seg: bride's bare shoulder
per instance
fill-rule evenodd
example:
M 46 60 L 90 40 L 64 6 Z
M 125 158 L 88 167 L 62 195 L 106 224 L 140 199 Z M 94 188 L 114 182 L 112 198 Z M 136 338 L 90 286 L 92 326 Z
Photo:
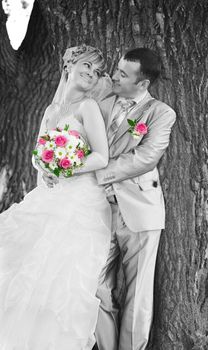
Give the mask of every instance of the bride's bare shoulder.
M 55 127 L 57 123 L 58 117 L 60 113 L 60 105 L 55 103 L 51 104 L 46 108 L 44 115 L 43 120 L 43 121 L 46 125 L 47 129 L 49 129 Z
M 49 105 L 46 109 L 45 113 L 50 113 L 59 112 L 60 110 L 60 105 L 56 103 L 53 103 Z
M 44 115 L 44 118 L 48 120 L 53 120 L 57 118 L 57 117 L 60 113 L 60 105 L 55 103 L 51 104 L 46 108 Z
M 95 100 L 91 98 L 87 98 L 81 103 L 80 108 L 80 114 L 82 121 L 88 123 L 88 122 L 92 123 L 95 119 L 97 123 L 100 119 L 103 123 L 103 118 L 98 104 Z
M 92 98 L 87 98 L 85 99 L 84 99 L 80 105 L 80 111 L 83 112 L 84 112 L 84 114 L 88 111 L 97 111 L 99 108 L 99 106 L 97 102 Z

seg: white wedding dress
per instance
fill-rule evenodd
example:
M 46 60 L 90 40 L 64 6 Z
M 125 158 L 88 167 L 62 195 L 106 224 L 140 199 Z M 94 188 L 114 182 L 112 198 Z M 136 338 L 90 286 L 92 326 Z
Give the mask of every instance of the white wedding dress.
M 12 205 L 9 209 L 0 215 L 0 350 L 85 350 L 92 349 L 94 342 L 94 335 L 100 301 L 96 297 L 99 275 L 107 259 L 110 244 L 111 224 L 111 213 L 109 205 L 106 199 L 104 189 L 98 186 L 93 173 L 88 173 L 62 180 L 53 188 L 47 188 L 45 184 L 41 184 L 25 196 L 21 203 Z M 85 137 L 84 131 L 81 123 L 71 116 L 69 120 L 65 119 L 58 125 L 70 124 L 70 127 L 77 130 Z

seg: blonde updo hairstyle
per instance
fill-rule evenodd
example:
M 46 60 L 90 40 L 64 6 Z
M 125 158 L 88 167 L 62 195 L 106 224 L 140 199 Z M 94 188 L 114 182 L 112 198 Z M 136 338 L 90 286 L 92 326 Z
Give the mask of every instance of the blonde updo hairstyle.
M 100 72 L 100 77 L 95 87 L 89 93 L 89 97 L 94 98 L 98 102 L 105 96 L 112 91 L 112 84 L 109 75 L 105 73 L 106 67 L 106 63 L 102 53 L 99 49 L 88 45 L 83 44 L 79 46 L 68 48 L 66 50 L 63 57 L 63 68 L 61 78 L 52 103 L 56 103 L 60 104 L 63 103 L 63 94 L 67 79 L 70 72 L 71 66 L 73 64 L 77 64 L 75 63 L 82 59 L 98 65 L 98 69 Z
M 98 65 L 98 70 L 100 71 L 101 77 L 104 73 L 106 68 L 106 65 L 105 60 L 102 53 L 99 49 L 83 44 L 83 45 L 75 47 L 69 48 L 65 51 L 65 53 L 63 57 L 64 65 L 64 70 L 69 72 L 70 71 L 70 67 L 73 63 L 74 64 L 80 60 L 85 60 Z

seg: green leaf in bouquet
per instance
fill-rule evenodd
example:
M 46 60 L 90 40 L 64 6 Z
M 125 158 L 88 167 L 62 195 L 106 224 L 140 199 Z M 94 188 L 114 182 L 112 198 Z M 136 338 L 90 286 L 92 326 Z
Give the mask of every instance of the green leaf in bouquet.
M 66 124 L 64 128 L 64 131 L 68 131 L 69 129 L 69 124 Z
M 87 146 L 83 149 L 84 151 L 85 156 L 89 156 L 87 155 L 91 154 L 91 151 Z
M 136 120 L 127 119 L 128 124 L 133 127 L 136 125 Z
M 38 151 L 37 150 L 33 150 L 32 153 L 34 155 L 38 155 Z
M 50 139 L 49 135 L 44 135 L 39 138 L 43 139 L 47 141 L 50 141 Z
M 58 178 L 60 175 L 61 170 L 57 167 L 57 169 L 56 167 L 53 171 L 53 174 L 57 176 Z
M 85 146 L 84 144 L 82 148 L 79 148 L 85 152 L 87 152 L 89 149 L 88 145 L 85 144 Z
M 65 176 L 67 177 L 71 177 L 73 174 L 72 169 L 67 169 L 65 172 Z

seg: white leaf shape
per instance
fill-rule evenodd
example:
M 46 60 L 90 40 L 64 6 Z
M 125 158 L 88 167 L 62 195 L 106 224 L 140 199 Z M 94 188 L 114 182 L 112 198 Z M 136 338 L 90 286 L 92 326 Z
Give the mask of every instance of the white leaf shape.
M 8 18 L 7 19 L 6 26 L 11 45 L 12 45 L 13 49 L 17 50 L 23 41 L 26 34 L 29 21 L 31 14 L 33 8 L 34 0 L 2 0 L 2 6 L 4 10 L 5 14 L 7 14 Z

